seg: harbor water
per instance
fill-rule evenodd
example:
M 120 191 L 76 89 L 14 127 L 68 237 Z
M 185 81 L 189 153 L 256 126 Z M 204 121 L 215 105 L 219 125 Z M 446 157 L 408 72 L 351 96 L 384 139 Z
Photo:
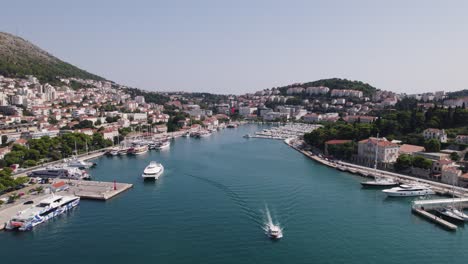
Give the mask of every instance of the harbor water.
M 89 201 L 83 200 L 75 210 L 38 226 L 31 232 L 0 232 L 0 247 L 2 254 L 2 263 L 40 263 L 63 262 L 69 264 L 84 263 L 291 263 L 465 263 L 468 259 L 468 233 L 462 227 L 456 232 L 449 232 L 411 213 L 410 203 L 413 198 L 387 198 L 378 190 L 361 189 L 360 178 L 317 164 L 280 141 L 241 137 L 264 128 L 256 125 L 247 125 L 232 129 L 226 129 L 206 138 L 179 138 L 172 141 L 171 149 L 159 152 L 155 151 L 135 157 L 102 157 L 95 160 L 97 167 L 89 171 L 95 180 L 126 182 L 135 184 L 132 189 L 107 202 Z M 141 172 L 152 159 L 164 164 L 166 170 L 158 181 L 142 181 Z M 273 221 L 282 227 L 284 237 L 278 241 L 269 240 L 264 231 L 266 205 L 270 210 Z

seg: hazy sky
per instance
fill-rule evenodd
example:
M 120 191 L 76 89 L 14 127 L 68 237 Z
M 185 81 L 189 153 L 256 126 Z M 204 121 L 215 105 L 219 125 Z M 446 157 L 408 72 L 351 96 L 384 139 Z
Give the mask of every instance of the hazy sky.
M 120 83 L 150 90 L 180 90 L 238 94 L 293 83 L 335 77 L 364 81 L 382 89 L 411 93 L 427 91 L 465 89 L 468 77 L 468 1 L 395 0 L 347 1 L 273 1 L 238 0 L 234 1 L 213 0 L 169 1 L 135 0 L 131 1 L 103 0 L 56 1 L 48 0 L 14 1 L 0 0 L 0 30 L 20 35 L 60 58 L 84 69 Z

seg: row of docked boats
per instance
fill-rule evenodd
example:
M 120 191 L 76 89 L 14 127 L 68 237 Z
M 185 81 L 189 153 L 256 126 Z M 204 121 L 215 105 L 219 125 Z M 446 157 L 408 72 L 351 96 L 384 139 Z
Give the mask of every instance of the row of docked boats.
M 419 196 L 434 195 L 435 191 L 431 189 L 428 185 L 420 184 L 401 184 L 396 180 L 392 178 L 386 177 L 381 176 L 383 175 L 371 175 L 367 174 L 364 176 L 375 176 L 374 180 L 365 181 L 361 182 L 361 185 L 366 188 L 388 188 L 381 191 L 390 197 L 410 197 Z M 462 208 L 457 208 L 454 202 L 450 205 L 446 205 L 442 207 L 435 210 L 435 213 L 446 220 L 458 223 L 463 223 L 468 222 L 468 215 L 464 213 Z M 338 168 L 341 170 L 345 170 L 342 166 Z M 350 168 L 346 169 L 346 170 L 350 171 Z M 361 174 L 357 171 L 353 172 Z
M 170 148 L 170 140 L 165 139 L 167 140 L 157 141 L 138 141 L 132 142 L 130 147 L 120 146 L 112 149 L 107 152 L 107 155 L 112 156 L 121 156 L 130 154 L 131 155 L 140 155 L 146 153 L 150 150 L 162 150 Z

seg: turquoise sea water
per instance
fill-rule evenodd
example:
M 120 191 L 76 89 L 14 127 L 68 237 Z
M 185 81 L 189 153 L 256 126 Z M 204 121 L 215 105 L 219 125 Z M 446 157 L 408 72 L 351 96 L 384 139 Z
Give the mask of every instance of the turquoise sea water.
M 98 166 L 90 171 L 96 180 L 116 181 L 134 183 L 134 188 L 107 202 L 84 201 L 72 212 L 36 227 L 34 231 L 24 233 L 0 232 L 0 248 L 2 263 L 24 262 L 41 263 L 229 263 L 466 263 L 468 259 L 468 236 L 463 227 L 458 232 L 448 232 L 410 213 L 410 199 L 386 198 L 380 191 L 360 189 L 360 178 L 316 164 L 280 141 L 241 138 L 244 134 L 251 133 L 262 128 L 255 125 L 248 125 L 234 129 L 228 129 L 203 139 L 180 138 L 173 141 L 170 150 L 161 152 L 154 151 L 138 157 L 103 157 L 96 160 Z M 284 229 L 284 238 L 277 242 L 267 239 L 262 228 L 265 219 L 264 210 L 267 204 L 274 218 Z M 140 175 L 144 168 L 152 160 L 162 161 L 166 170 L 158 182 L 143 182 Z

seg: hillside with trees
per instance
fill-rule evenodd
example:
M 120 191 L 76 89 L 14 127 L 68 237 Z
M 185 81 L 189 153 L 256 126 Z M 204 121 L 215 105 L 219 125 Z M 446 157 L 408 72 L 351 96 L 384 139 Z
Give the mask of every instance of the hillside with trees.
M 0 75 L 8 77 L 23 77 L 27 75 L 34 75 L 42 82 L 47 82 L 52 83 L 57 81 L 57 77 L 72 77 L 97 80 L 104 80 L 104 78 L 97 76 L 61 60 L 48 53 L 35 45 L 24 39 L 8 33 L 0 32 Z

